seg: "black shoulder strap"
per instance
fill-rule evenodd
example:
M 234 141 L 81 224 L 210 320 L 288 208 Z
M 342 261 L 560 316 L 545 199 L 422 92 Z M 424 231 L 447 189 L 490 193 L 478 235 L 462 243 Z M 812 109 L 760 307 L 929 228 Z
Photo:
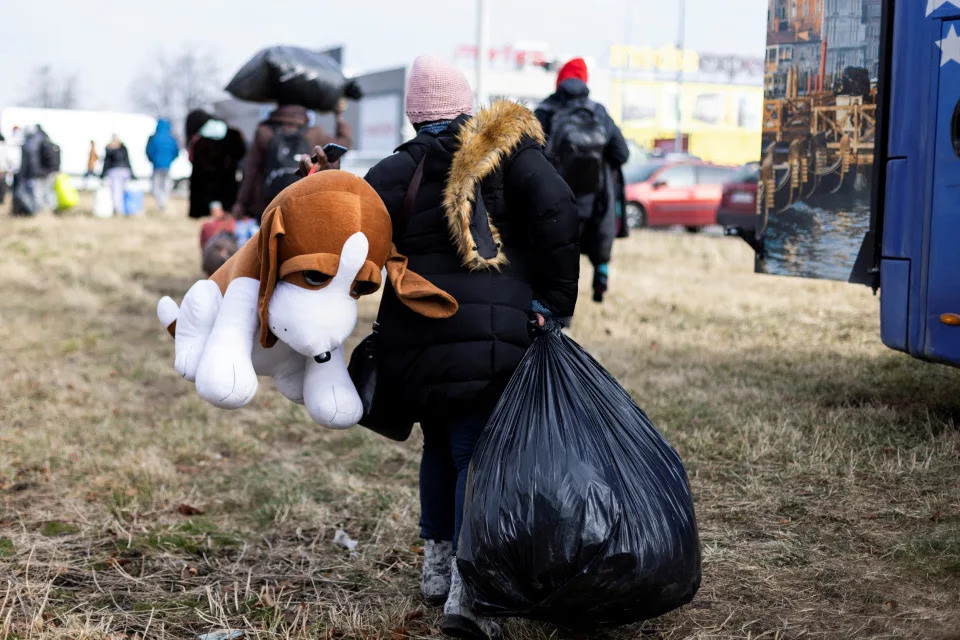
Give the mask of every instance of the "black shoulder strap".
M 427 155 L 426 152 L 422 157 L 416 168 L 404 197 L 400 218 L 398 221 L 398 230 L 402 233 L 409 219 L 413 213 L 416 198 L 420 188 L 423 176 L 425 162 Z

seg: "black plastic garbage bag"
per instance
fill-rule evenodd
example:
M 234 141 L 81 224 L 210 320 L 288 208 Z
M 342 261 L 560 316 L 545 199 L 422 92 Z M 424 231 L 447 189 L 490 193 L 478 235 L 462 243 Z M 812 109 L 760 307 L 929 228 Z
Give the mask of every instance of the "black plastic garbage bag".
M 535 618 L 578 629 L 649 619 L 690 602 L 700 585 L 701 557 L 693 504 L 686 473 L 678 455 L 615 379 L 573 340 L 552 329 L 534 341 L 511 380 L 480 439 L 470 469 L 458 555 L 460 571 L 476 597 L 478 609 L 490 615 Z
M 261 50 L 240 69 L 226 87 L 227 92 L 239 99 L 257 102 L 275 102 L 279 104 L 294 104 L 318 111 L 329 111 L 334 109 L 341 98 L 345 96 L 354 99 L 361 97 L 355 82 L 344 78 L 339 63 L 329 55 L 300 47 L 288 46 L 275 46 Z

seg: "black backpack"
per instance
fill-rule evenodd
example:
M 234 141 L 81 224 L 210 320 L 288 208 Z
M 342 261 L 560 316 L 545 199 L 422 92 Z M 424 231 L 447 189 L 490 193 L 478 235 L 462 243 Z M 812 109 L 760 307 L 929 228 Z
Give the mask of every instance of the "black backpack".
M 296 130 L 281 130 L 278 125 L 273 125 L 274 135 L 268 146 L 264 167 L 263 190 L 264 198 L 267 203 L 271 201 L 286 187 L 298 180 L 297 172 L 300 160 L 304 156 L 309 157 L 311 153 L 310 145 L 306 137 L 307 126 Z
M 552 119 L 548 155 L 554 163 L 558 171 L 577 196 L 600 192 L 603 184 L 603 158 L 608 136 L 604 124 L 598 115 L 584 102 L 578 102 L 557 112 Z
M 61 163 L 61 151 L 60 147 L 48 138 L 44 138 L 41 143 L 40 148 L 40 157 L 41 167 L 48 172 L 55 172 L 59 171 Z

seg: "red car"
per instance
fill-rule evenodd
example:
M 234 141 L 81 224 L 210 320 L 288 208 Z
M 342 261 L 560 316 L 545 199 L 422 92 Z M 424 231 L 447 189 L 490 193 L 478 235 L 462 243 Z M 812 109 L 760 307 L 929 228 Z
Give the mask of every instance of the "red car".
M 659 227 L 675 225 L 682 225 L 692 232 L 698 231 L 704 226 L 716 224 L 716 212 L 721 199 L 723 185 L 735 172 L 735 168 L 693 162 L 671 163 L 661 162 L 624 167 L 624 178 L 626 185 L 627 213 L 628 220 L 633 227 Z
M 724 187 L 722 196 L 717 213 L 717 222 L 727 228 L 753 229 L 757 215 L 757 201 L 759 174 L 759 164 L 751 163 L 738 170 Z

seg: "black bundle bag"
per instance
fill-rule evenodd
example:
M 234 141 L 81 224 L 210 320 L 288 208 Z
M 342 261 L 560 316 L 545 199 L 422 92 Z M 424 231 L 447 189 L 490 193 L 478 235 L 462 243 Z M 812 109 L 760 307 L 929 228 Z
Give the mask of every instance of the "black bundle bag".
M 355 82 L 344 78 L 339 63 L 329 55 L 300 47 L 288 46 L 274 46 L 261 50 L 240 69 L 226 87 L 226 91 L 238 99 L 256 102 L 270 102 L 299 105 L 315 111 L 332 111 L 342 97 L 358 99 L 362 96 Z
M 575 342 L 552 327 L 534 341 L 511 380 L 480 439 L 470 467 L 458 557 L 459 570 L 474 593 L 479 610 L 494 617 L 516 616 L 544 620 L 578 630 L 650 619 L 692 601 L 701 579 L 701 556 L 693 504 L 686 473 L 678 455 L 613 377 Z
M 361 341 L 351 355 L 348 366 L 348 372 L 356 388 L 363 407 L 363 415 L 358 424 L 395 441 L 405 441 L 411 434 L 414 421 L 403 415 L 401 408 L 403 404 L 402 399 L 391 396 L 391 385 L 378 385 L 379 360 L 378 353 L 378 326 L 375 322 L 372 333 Z

